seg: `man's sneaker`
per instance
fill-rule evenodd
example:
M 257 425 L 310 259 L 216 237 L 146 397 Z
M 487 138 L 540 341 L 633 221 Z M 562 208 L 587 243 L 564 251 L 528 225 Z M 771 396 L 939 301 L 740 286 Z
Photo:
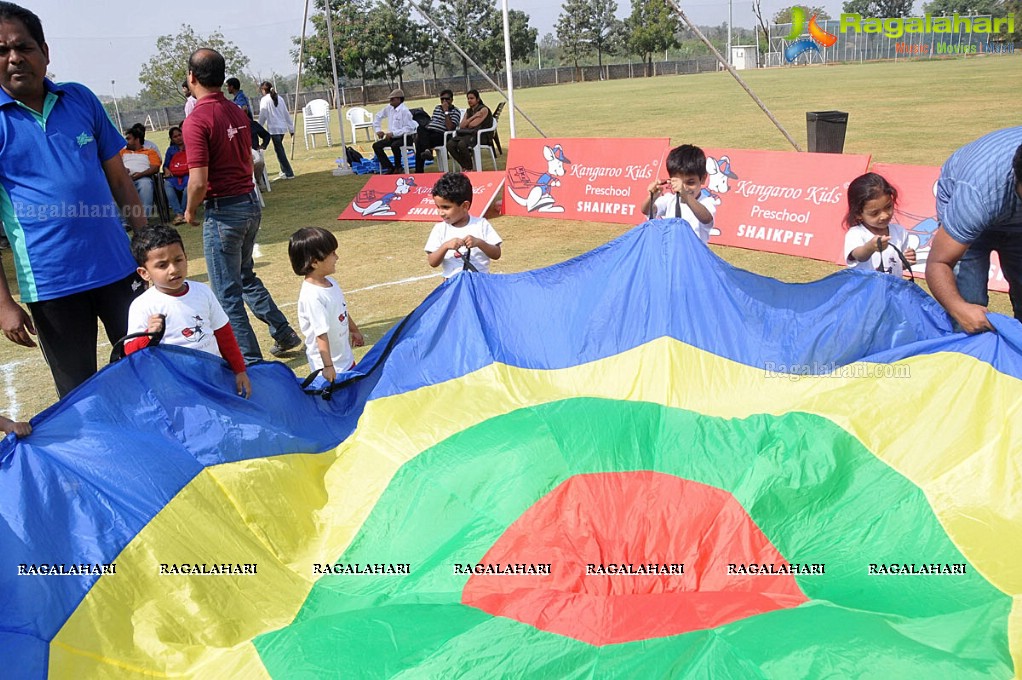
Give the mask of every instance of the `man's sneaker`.
M 292 328 L 288 334 L 281 339 L 276 341 L 270 351 L 273 356 L 279 357 L 292 350 L 298 347 L 302 344 L 302 340 Z

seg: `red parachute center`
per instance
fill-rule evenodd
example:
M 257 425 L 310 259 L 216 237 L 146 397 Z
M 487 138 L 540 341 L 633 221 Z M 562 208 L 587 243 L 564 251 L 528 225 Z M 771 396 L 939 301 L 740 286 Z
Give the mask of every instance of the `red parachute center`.
M 550 565 L 550 574 L 472 574 L 464 588 L 461 602 L 497 616 L 510 618 L 543 630 L 599 646 L 674 635 L 714 627 L 773 610 L 795 607 L 809 600 L 791 575 L 729 574 L 729 564 L 786 564 L 785 560 L 734 497 L 724 490 L 661 473 L 641 472 L 585 474 L 571 477 L 529 508 L 502 535 L 479 563 L 507 569 L 507 565 Z M 623 571 L 678 571 L 669 565 L 684 565 L 682 573 L 629 574 Z

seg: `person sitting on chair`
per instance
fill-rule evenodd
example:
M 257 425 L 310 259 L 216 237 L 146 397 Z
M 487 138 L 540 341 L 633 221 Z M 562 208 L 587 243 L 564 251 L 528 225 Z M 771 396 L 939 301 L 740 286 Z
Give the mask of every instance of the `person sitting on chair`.
M 187 184 L 189 176 L 189 171 L 186 151 L 181 128 L 176 126 L 169 129 L 170 143 L 167 148 L 165 160 L 163 165 L 165 178 L 164 189 L 169 207 L 173 214 L 173 225 L 179 225 L 184 223 L 184 213 L 187 200 Z
M 473 170 L 473 149 L 477 143 L 477 130 L 493 127 L 493 116 L 489 108 L 482 102 L 478 90 L 472 89 L 467 92 L 468 109 L 464 113 L 456 135 L 449 140 L 446 147 L 448 152 L 466 172 Z M 492 143 L 492 132 L 482 134 L 481 143 L 485 145 Z
M 440 104 L 435 107 L 431 119 L 428 124 L 419 126 L 416 136 L 416 158 L 415 173 L 421 173 L 424 169 L 424 164 L 432 155 L 432 148 L 443 145 L 446 132 L 457 128 L 461 118 L 461 111 L 453 106 L 453 92 L 449 89 L 445 89 L 440 94 Z
M 400 168 L 391 163 L 385 152 L 385 148 L 390 148 L 398 166 L 400 166 L 400 148 L 403 143 L 403 135 L 411 135 L 416 132 L 417 126 L 408 108 L 404 103 L 405 97 L 402 89 L 395 89 L 389 95 L 389 105 L 375 115 L 373 125 L 378 140 L 373 145 L 373 149 L 379 162 L 382 174 L 394 174 L 400 172 Z M 388 132 L 384 133 L 382 129 L 382 122 L 385 118 L 388 122 Z
M 120 151 L 122 161 L 140 197 L 147 218 L 152 215 L 154 202 L 154 181 L 153 177 L 160 171 L 160 158 L 158 153 L 144 146 L 144 136 L 139 136 L 140 130 L 135 126 L 124 131 L 124 139 L 128 147 Z

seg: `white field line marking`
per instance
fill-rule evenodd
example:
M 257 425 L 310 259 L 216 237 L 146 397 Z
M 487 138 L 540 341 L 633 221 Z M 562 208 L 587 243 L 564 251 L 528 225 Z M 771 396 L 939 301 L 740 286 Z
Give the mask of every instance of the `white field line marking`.
M 16 361 L 0 365 L 0 375 L 2 375 L 4 386 L 4 391 L 8 401 L 8 412 L 5 416 L 16 421 L 19 419 L 20 404 L 19 404 L 14 380 L 17 367 L 25 363 L 25 361 Z
M 387 287 L 405 284 L 443 276 L 439 273 L 435 273 L 427 275 L 407 278 L 399 280 L 370 285 L 366 287 L 344 291 L 346 296 L 354 293 L 367 291 Z M 297 306 L 297 302 L 290 302 L 278 305 L 279 308 L 287 308 Z

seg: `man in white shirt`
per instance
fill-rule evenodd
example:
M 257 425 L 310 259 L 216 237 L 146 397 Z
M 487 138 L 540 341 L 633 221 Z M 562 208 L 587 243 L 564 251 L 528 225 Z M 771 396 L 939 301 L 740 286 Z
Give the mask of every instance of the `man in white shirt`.
M 404 142 L 403 136 L 407 134 L 409 145 L 413 142 L 417 126 L 408 108 L 404 103 L 405 97 L 402 89 L 395 89 L 390 93 L 389 105 L 375 115 L 373 123 L 376 134 L 377 140 L 373 145 L 373 149 L 378 160 L 383 174 L 395 174 L 401 171 L 400 165 L 400 148 Z M 397 162 L 397 168 L 389 159 L 385 152 L 388 146 Z M 388 123 L 388 132 L 382 132 L 382 123 L 385 118 Z

